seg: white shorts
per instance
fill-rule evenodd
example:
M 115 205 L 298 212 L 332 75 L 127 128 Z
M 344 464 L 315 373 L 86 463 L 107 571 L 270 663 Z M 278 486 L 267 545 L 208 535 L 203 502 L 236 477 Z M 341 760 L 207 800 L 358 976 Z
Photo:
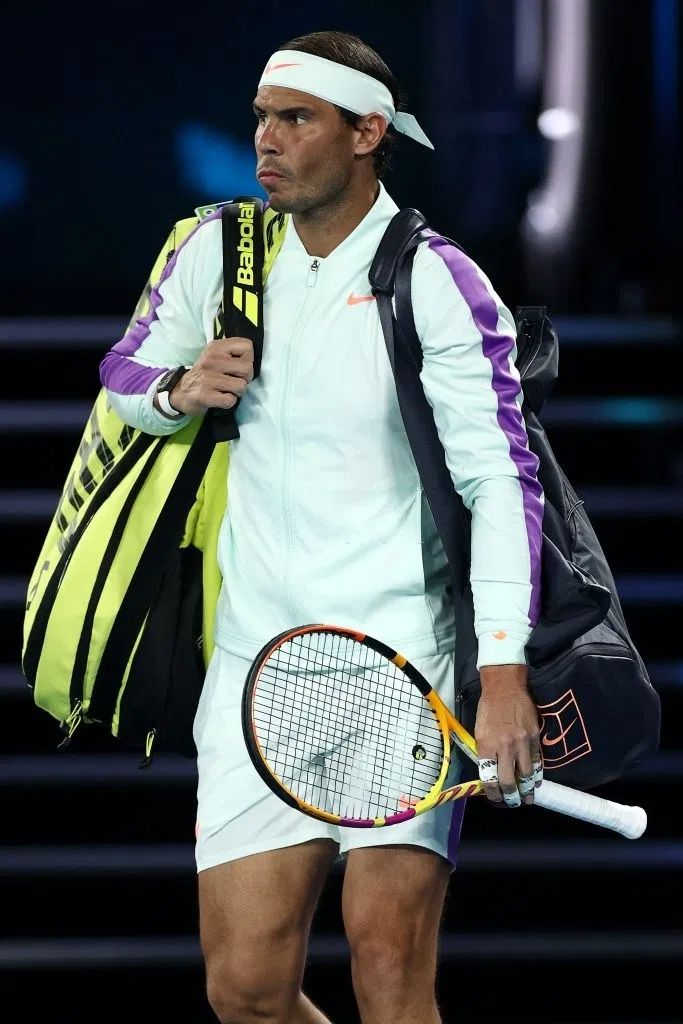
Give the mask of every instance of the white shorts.
M 338 846 L 340 858 L 353 849 L 392 845 L 413 845 L 431 850 L 445 858 L 454 868 L 465 800 L 450 802 L 400 824 L 374 829 L 334 826 L 314 819 L 287 805 L 268 788 L 254 768 L 244 742 L 241 723 L 241 697 L 251 662 L 216 646 L 207 673 L 194 724 L 194 737 L 198 752 L 198 777 L 196 851 L 197 871 L 254 854 L 278 849 L 320 838 L 332 839 Z M 453 707 L 453 654 L 447 653 L 414 660 L 415 667 L 423 674 L 449 707 Z M 454 758 L 446 785 L 457 783 L 459 767 Z

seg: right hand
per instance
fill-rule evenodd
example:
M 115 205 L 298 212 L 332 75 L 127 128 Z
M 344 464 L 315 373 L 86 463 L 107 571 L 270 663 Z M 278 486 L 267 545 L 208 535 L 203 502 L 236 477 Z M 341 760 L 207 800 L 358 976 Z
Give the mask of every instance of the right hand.
M 232 409 L 253 379 L 254 361 L 253 342 L 249 339 L 239 337 L 219 338 L 208 344 L 194 364 L 184 375 L 169 395 L 169 401 L 175 409 L 189 415 L 199 415 L 210 409 Z

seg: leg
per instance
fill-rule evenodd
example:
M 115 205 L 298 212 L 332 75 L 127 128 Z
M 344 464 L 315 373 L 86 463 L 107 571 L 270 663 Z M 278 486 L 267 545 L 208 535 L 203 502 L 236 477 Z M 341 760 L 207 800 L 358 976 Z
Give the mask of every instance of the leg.
M 336 855 L 337 845 L 325 838 L 298 845 L 245 857 L 199 872 L 200 937 L 206 968 L 208 1001 L 222 1024 L 330 1024 L 301 992 L 309 930 L 316 905 L 330 866 Z
M 351 850 L 348 855 L 342 902 L 345 927 L 351 951 L 353 985 L 363 1024 L 440 1024 L 441 1019 L 436 1005 L 435 986 L 438 933 L 451 867 L 446 860 L 429 850 L 417 847 L 392 845 Z
M 249 662 L 216 646 L 205 680 L 193 732 L 198 752 L 197 844 L 195 853 L 199 880 L 200 935 L 205 962 L 209 1003 L 223 1024 L 326 1024 L 326 1019 L 300 992 L 311 919 L 325 878 L 338 849 L 338 829 L 309 818 L 285 804 L 271 792 L 254 769 L 244 743 L 241 722 L 241 694 Z

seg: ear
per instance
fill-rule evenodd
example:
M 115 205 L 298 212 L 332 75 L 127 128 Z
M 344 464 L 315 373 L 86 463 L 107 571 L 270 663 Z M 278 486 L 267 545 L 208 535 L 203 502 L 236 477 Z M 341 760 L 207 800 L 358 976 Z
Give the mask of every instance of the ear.
M 355 154 L 361 156 L 366 155 L 375 150 L 387 132 L 387 123 L 384 117 L 378 113 L 371 113 L 367 115 L 359 116 L 355 129 L 357 138 L 354 150 Z

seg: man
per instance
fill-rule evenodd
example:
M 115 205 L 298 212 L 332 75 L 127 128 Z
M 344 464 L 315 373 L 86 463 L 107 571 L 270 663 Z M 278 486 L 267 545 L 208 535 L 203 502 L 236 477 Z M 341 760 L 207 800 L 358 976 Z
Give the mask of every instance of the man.
M 397 208 L 377 178 L 388 160 L 388 125 L 431 146 L 412 115 L 397 113 L 398 89 L 392 74 L 374 51 L 352 35 L 325 31 L 291 41 L 269 59 L 255 97 L 257 173 L 274 209 L 293 215 L 265 291 L 265 336 L 261 374 L 253 381 L 253 352 L 247 340 L 231 337 L 210 343 L 222 289 L 221 229 L 216 217 L 203 221 L 171 260 L 152 298 L 152 309 L 104 358 L 101 379 L 122 419 L 155 435 L 173 431 L 210 408 L 236 409 L 241 438 L 231 444 L 228 509 L 220 532 L 218 558 L 224 581 L 216 615 L 215 647 L 194 725 L 199 770 L 197 859 L 202 943 L 210 1001 L 220 1021 L 320 1024 L 328 1019 L 300 992 L 310 924 L 328 869 L 339 853 L 346 858 L 342 911 L 351 951 L 354 988 L 363 1024 L 436 1024 L 440 1019 L 434 995 L 438 927 L 459 833 L 462 805 L 449 804 L 400 825 L 374 830 L 334 828 L 284 805 L 258 778 L 245 749 L 240 726 L 240 697 L 250 661 L 269 637 L 300 623 L 325 620 L 367 631 L 404 652 L 451 704 L 454 635 L 445 556 L 424 498 L 403 426 L 368 273 L 377 245 Z M 436 235 L 420 247 L 413 269 L 414 316 L 424 351 L 423 383 L 435 416 L 455 486 L 472 512 L 472 572 L 482 689 L 476 729 L 488 797 L 495 802 L 530 803 L 541 776 L 538 715 L 528 690 L 524 650 L 538 606 L 541 491 L 521 418 L 519 380 L 514 367 L 515 322 L 479 269 L 464 255 Z M 171 391 L 158 390 L 178 366 Z

